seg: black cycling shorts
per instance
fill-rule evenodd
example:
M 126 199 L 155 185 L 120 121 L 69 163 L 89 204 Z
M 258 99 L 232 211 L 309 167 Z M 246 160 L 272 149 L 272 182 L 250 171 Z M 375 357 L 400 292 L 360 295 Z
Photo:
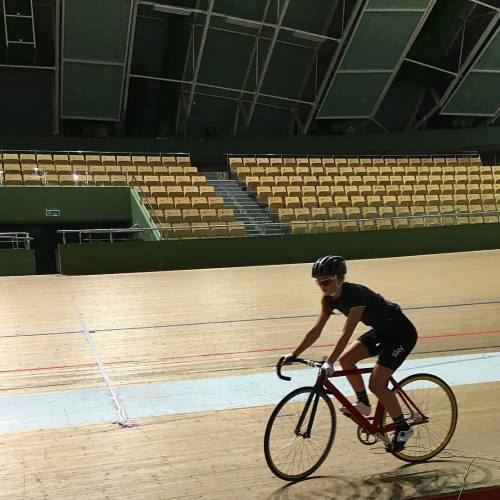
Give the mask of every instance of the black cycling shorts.
M 417 332 L 414 326 L 411 322 L 405 315 L 401 314 L 398 318 L 389 320 L 387 324 L 384 328 L 370 330 L 359 337 L 358 339 L 368 350 L 371 356 L 378 356 L 378 364 L 393 370 L 396 370 L 404 361 L 413 349 L 417 341 Z

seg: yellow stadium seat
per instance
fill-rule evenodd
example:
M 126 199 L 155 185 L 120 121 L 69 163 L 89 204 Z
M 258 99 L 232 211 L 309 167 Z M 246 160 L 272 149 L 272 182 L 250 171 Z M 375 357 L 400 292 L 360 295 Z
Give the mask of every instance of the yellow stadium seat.
M 339 232 L 342 230 L 341 223 L 339 222 L 326 222 L 325 225 L 325 231 L 328 232 Z
M 358 219 L 362 218 L 361 208 L 357 207 L 346 207 L 345 210 L 346 218 L 349 219 Z
M 335 206 L 333 199 L 333 197 L 329 196 L 319 196 L 318 199 L 318 203 L 319 207 L 329 208 Z
M 156 186 L 159 187 L 163 187 L 163 189 L 166 189 L 167 196 L 172 197 L 183 197 L 184 195 L 184 191 L 182 187 L 177 185 L 172 185 L 174 186 Z
M 218 217 L 216 209 L 199 209 L 201 221 L 206 222 L 216 222 L 218 221 Z
M 54 174 L 47 174 L 46 177 L 46 185 L 53 186 L 59 185 L 59 179 L 58 175 Z
M 154 175 L 154 172 L 153 167 L 145 165 L 140 165 L 142 166 L 137 166 L 137 174 L 140 175 Z
M 295 216 L 294 209 L 282 208 L 277 209 L 278 214 L 278 218 L 279 222 L 289 222 L 294 219 Z
M 327 209 L 323 207 L 317 208 L 319 207 L 314 207 L 310 209 L 311 211 L 311 216 L 313 220 L 325 220 L 328 218 Z
M 409 219 L 410 225 L 413 228 L 418 228 L 425 227 L 425 219 L 422 217 L 412 217 Z
M 374 222 L 376 222 L 376 226 L 378 230 L 388 230 L 393 229 L 392 219 L 378 219 Z
M 302 177 L 298 176 L 289 176 L 288 179 L 289 185 L 292 186 L 302 186 L 304 183 Z
M 184 222 L 200 222 L 201 220 L 200 213 L 198 209 L 186 209 L 182 210 L 182 217 Z
M 292 234 L 303 234 L 308 232 L 308 225 L 305 223 L 296 222 L 292 222 L 291 225 L 291 230 Z
M 266 204 L 267 200 L 272 194 L 271 187 L 267 186 L 258 186 L 257 189 L 257 198 L 258 202 L 262 204 Z
M 329 218 L 333 220 L 341 220 L 345 219 L 345 213 L 343 208 L 341 207 L 330 207 L 332 208 L 328 208 L 328 210 Z
M 343 221 L 345 222 L 341 222 L 342 231 L 346 232 L 359 231 L 359 225 L 357 221 Z
M 309 223 L 307 224 L 307 228 L 309 233 L 323 233 L 326 231 L 325 228 L 325 224 L 316 222 L 317 223 Z
M 234 211 L 233 209 L 219 209 L 217 210 L 219 221 L 224 222 L 232 222 L 235 220 L 235 216 Z
M 268 207 L 271 212 L 276 211 L 284 206 L 284 202 L 282 197 L 272 197 L 272 196 L 267 198 Z M 284 200 L 288 199 L 290 198 L 284 198 L 286 199 Z
M 306 196 L 302 197 L 302 206 L 306 208 L 318 207 L 318 201 L 316 197 L 314 196 Z
M 386 207 L 393 207 L 397 205 L 398 203 L 398 199 L 402 197 L 400 196 L 398 197 L 390 195 L 387 195 L 382 197 L 382 203 L 378 205 L 372 204 L 369 198 L 368 203 L 371 206 L 380 206 L 382 205 Z
M 283 197 L 283 198 L 287 196 L 287 190 L 285 186 L 274 186 L 271 188 L 272 192 L 272 196 L 275 197 Z
M 302 197 L 302 190 L 301 186 L 287 186 L 286 191 L 286 196 L 293 197 Z
M 346 196 L 336 196 L 334 199 L 335 204 L 336 206 L 344 208 L 345 207 L 351 206 L 351 204 L 350 199 Z
M 227 223 L 219 222 L 209 223 L 210 230 L 213 237 L 225 237 L 229 236 L 229 233 Z
M 307 208 L 296 208 L 294 209 L 295 215 L 295 220 L 301 220 L 306 221 L 311 220 L 311 213 L 309 209 Z
M 191 226 L 189 223 L 172 223 L 172 233 L 174 238 L 188 238 L 192 237 Z
M 176 209 L 180 209 L 180 210 L 184 209 L 188 209 L 192 208 L 192 206 L 191 199 L 187 197 L 174 197 L 174 205 Z M 202 207 L 196 206 L 196 208 L 204 208 Z
M 191 228 L 192 236 L 196 238 L 203 238 L 210 237 L 210 231 L 208 222 L 195 222 L 191 224 Z
M 330 186 L 330 190 L 331 194 L 334 198 L 340 196 L 345 196 L 345 187 L 341 186 Z
M 162 165 L 161 158 L 161 156 L 155 155 L 151 155 L 146 157 L 147 164 L 153 167 L 157 167 Z
M 300 208 L 301 206 L 300 198 L 298 197 L 286 197 L 285 200 L 285 207 L 288 208 Z
M 222 197 L 218 196 L 211 196 L 207 197 L 208 204 L 208 208 L 213 208 L 215 209 L 224 208 L 224 201 Z
M 172 210 L 176 207 L 175 206 L 173 198 L 172 198 L 164 196 L 162 197 L 156 197 L 156 200 L 157 208 L 167 210 Z
M 127 179 L 125 175 L 111 175 L 110 177 L 112 186 L 113 185 L 127 185 Z
M 179 209 L 165 209 L 164 212 L 164 218 L 166 222 L 174 223 L 178 223 L 182 222 L 183 218 L 182 215 L 182 211 Z
M 262 186 L 275 186 L 275 184 L 274 177 L 265 176 L 261 176 L 259 181 L 259 185 Z
M 368 219 L 377 218 L 378 216 L 378 212 L 376 207 L 363 207 L 362 210 L 362 216 L 364 219 Z
M 345 186 L 344 189 L 345 196 L 351 197 L 354 196 L 359 196 L 359 190 L 358 186 Z
M 229 236 L 234 236 L 232 237 L 241 236 L 245 236 L 246 234 L 246 230 L 245 226 L 243 222 L 228 222 L 227 226 L 228 228 Z
M 241 166 L 236 169 L 236 174 L 238 182 L 243 183 L 244 183 L 246 178 L 251 175 L 249 167 Z
M 364 196 L 352 196 L 351 199 L 351 203 L 353 207 L 361 207 L 366 206 L 367 202 Z
M 398 206 L 394 208 L 394 212 L 396 217 L 409 217 L 411 214 L 409 206 Z
M 405 229 L 411 227 L 407 218 L 397 218 L 393 220 L 393 225 L 394 229 Z
M 184 186 L 182 187 L 183 191 L 183 195 L 187 197 L 200 197 L 199 188 L 198 186 Z
M 293 167 L 287 166 L 283 166 L 280 168 L 280 172 L 281 176 L 283 176 L 290 177 L 295 176 L 295 170 Z
M 217 207 L 209 206 L 209 199 L 203 196 L 198 196 L 189 198 L 189 197 L 184 196 L 185 199 L 190 200 L 191 205 L 193 208 L 200 209 L 215 208 Z

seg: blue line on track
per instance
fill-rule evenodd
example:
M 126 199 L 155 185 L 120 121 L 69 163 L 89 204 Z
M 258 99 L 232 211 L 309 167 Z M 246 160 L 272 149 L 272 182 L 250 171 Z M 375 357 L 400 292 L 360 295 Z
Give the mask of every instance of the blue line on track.
M 130 419 L 137 419 L 170 415 L 187 414 L 264 406 L 270 406 L 269 411 L 286 394 L 297 387 L 314 384 L 317 372 L 312 368 L 291 370 L 286 373 L 292 377 L 292 382 L 284 383 L 277 378 L 274 369 L 270 367 L 261 373 L 150 383 L 118 387 L 117 391 Z M 116 421 L 116 412 L 107 392 L 100 388 L 74 389 L 74 390 L 0 396 L 0 433 L 22 432 L 52 428 L 64 428 L 112 422 Z M 500 352 L 428 358 L 408 359 L 399 371 L 398 380 L 415 373 L 429 372 L 442 378 L 450 385 L 481 384 L 500 381 Z M 353 392 L 346 379 L 335 379 L 335 385 L 347 396 L 352 396 Z
M 155 325 L 126 327 L 107 328 L 91 330 L 91 333 L 102 332 L 124 331 L 167 328 L 177 328 L 195 326 L 200 326 L 237 323 L 282 320 L 289 320 L 305 318 L 312 318 L 318 315 L 316 312 L 315 314 L 310 314 L 290 316 L 275 316 L 260 318 L 237 319 L 184 323 L 179 323 Z M 444 308 L 449 308 L 500 304 L 500 299 L 494 301 L 472 302 L 453 304 L 444 304 L 424 306 L 412 306 L 403 308 L 403 311 L 413 311 L 428 310 Z M 0 339 L 6 338 L 19 337 L 42 336 L 58 335 L 81 334 L 81 331 L 78 330 L 74 331 L 64 331 L 56 332 L 34 333 L 1 335 Z

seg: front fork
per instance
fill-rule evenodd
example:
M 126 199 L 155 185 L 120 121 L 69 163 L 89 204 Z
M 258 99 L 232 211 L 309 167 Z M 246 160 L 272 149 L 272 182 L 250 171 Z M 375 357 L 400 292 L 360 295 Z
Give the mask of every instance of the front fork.
M 296 426 L 295 431 L 295 436 L 301 436 L 304 438 L 310 438 L 320 396 L 319 391 L 313 391 L 309 396 L 303 411 Z M 312 401 L 312 407 L 306 431 L 302 434 L 301 429 L 308 412 L 311 405 Z

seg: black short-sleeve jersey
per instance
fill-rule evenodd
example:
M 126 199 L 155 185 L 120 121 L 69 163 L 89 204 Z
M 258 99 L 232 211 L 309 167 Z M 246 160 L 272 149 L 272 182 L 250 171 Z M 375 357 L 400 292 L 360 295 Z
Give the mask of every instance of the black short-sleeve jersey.
M 359 284 L 344 282 L 341 293 L 339 297 L 334 299 L 332 296 L 323 296 L 323 302 L 332 313 L 335 308 L 347 316 L 351 307 L 361 306 L 365 306 L 361 319 L 363 323 L 374 328 L 381 328 L 385 326 L 390 319 L 395 319 L 401 315 L 401 309 L 399 305 L 388 301 L 379 294 L 373 291 L 367 287 Z

